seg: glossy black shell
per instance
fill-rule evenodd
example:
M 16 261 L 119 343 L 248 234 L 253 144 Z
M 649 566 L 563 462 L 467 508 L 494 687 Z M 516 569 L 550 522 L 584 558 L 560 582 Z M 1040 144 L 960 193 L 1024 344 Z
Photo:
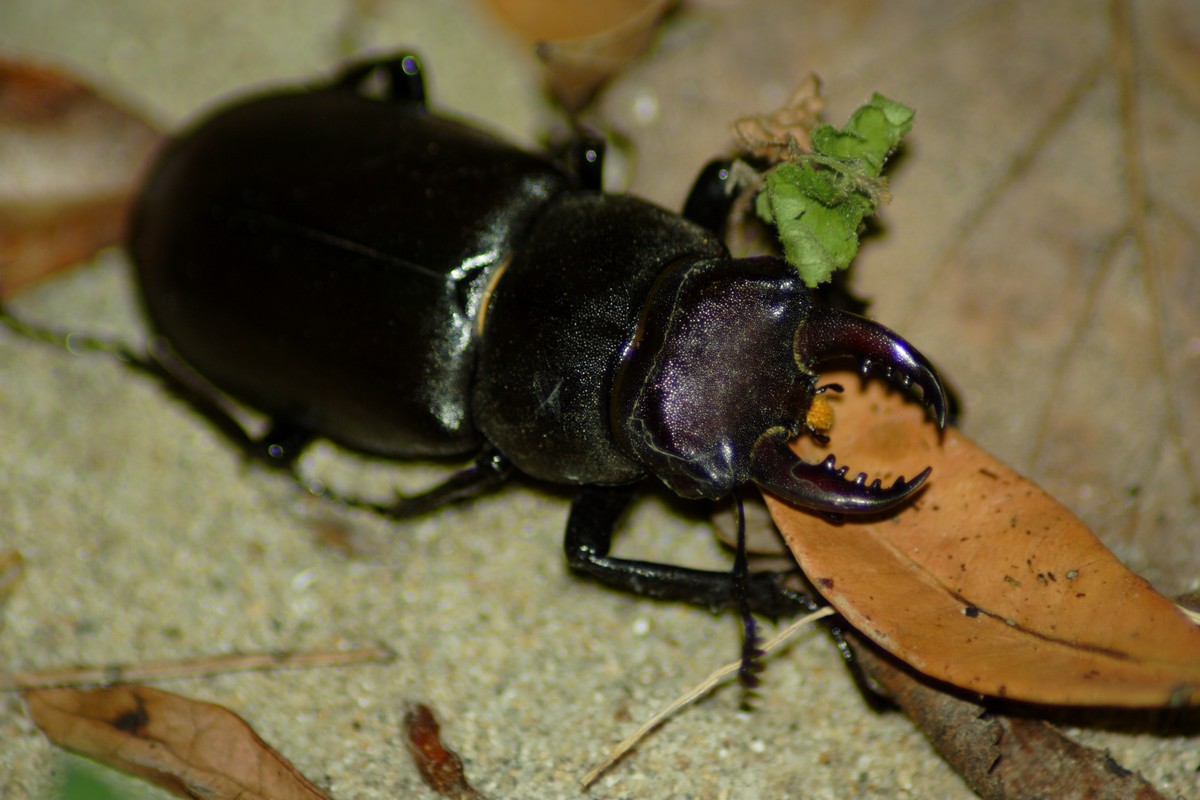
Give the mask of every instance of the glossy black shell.
M 196 371 L 246 404 L 355 449 L 391 457 L 454 455 L 477 450 L 482 442 L 468 402 L 476 363 L 476 318 L 485 288 L 550 198 L 569 189 L 573 182 L 550 161 L 518 150 L 474 128 L 423 112 L 421 104 L 377 101 L 339 88 L 270 96 L 231 108 L 177 139 L 159 161 L 139 201 L 129 241 L 151 324 Z
M 380 101 L 336 88 L 267 97 L 232 107 L 179 138 L 159 160 L 136 209 L 131 248 L 151 325 L 190 366 L 222 390 L 273 417 L 355 449 L 392 458 L 472 454 L 489 441 L 527 475 L 560 483 L 627 483 L 647 473 L 611 435 L 612 387 L 655 281 L 669 264 L 728 256 L 723 244 L 707 230 L 645 201 L 580 189 L 569 175 L 548 159 L 521 151 L 477 129 L 426 112 L 420 103 Z

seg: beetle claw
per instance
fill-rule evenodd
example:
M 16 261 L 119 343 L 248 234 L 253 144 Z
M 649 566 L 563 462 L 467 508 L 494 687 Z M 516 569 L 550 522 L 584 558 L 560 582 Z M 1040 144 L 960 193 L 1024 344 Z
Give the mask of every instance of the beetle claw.
M 886 489 L 881 479 L 875 479 L 868 484 L 868 474 L 860 473 L 852 480 L 845 479 L 850 467 L 846 465 L 838 466 L 834 455 L 830 455 L 817 465 L 798 458 L 788 447 L 786 432 L 781 429 L 772 429 L 759 438 L 753 449 L 751 457 L 751 479 L 760 487 L 800 507 L 827 514 L 871 514 L 885 512 L 905 502 L 919 490 L 931 472 L 928 467 L 911 480 L 899 477 Z
M 907 392 L 913 384 L 921 388 L 923 404 L 932 410 L 935 422 L 940 429 L 946 425 L 948 403 L 946 392 L 936 371 L 924 356 L 901 337 L 886 327 L 860 316 L 843 311 L 815 305 L 796 333 L 795 348 L 797 359 L 806 366 L 814 366 L 820 361 L 840 357 L 851 357 L 857 360 L 859 373 L 865 378 L 878 369 L 891 384 Z

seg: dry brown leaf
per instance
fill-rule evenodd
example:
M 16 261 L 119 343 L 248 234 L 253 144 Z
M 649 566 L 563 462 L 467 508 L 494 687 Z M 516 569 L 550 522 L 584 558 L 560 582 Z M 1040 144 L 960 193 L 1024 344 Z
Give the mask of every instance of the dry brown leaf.
M 145 778 L 181 796 L 221 800 L 328 800 L 326 796 L 265 742 L 236 714 L 218 705 L 197 701 L 143 686 L 127 685 L 88 691 L 67 689 L 33 690 L 25 693 L 29 711 L 37 725 L 57 744 L 119 769 Z
M 984 800 L 1010 800 L 1021 797 L 1052 797 L 1058 800 L 1166 800 L 1142 776 L 1117 764 L 1109 755 L 1071 740 L 1053 725 L 1043 720 L 1005 713 L 948 693 L 928 683 L 850 632 L 856 660 L 876 688 L 897 704 L 927 737 L 942 756 Z
M 1200 703 L 1200 630 L 1144 580 L 1126 569 L 1066 508 L 956 431 L 947 429 L 939 445 L 937 431 L 923 419 L 922 410 L 874 380 L 864 387 L 851 375 L 828 375 L 846 385 L 832 442 L 840 463 L 890 483 L 900 469 L 910 475 L 927 463 L 934 468 L 926 489 L 911 506 L 892 517 L 837 525 L 768 497 L 772 514 L 809 579 L 852 625 L 881 646 L 926 674 L 980 693 L 1042 703 L 1129 706 L 1168 706 Z M 814 442 L 802 442 L 798 448 L 805 459 L 820 460 L 825 455 Z
M 27 63 L 0 60 L 0 162 L 5 165 L 0 175 L 0 296 L 8 296 L 30 283 L 85 260 L 99 249 L 122 240 L 127 203 L 144 163 L 160 136 L 144 121 L 104 99 L 60 71 Z

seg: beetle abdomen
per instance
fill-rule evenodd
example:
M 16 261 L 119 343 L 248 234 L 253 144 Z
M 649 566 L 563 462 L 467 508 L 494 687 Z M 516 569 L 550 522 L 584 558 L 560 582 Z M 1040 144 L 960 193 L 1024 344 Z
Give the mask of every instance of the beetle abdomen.
M 482 443 L 472 421 L 468 392 L 474 372 L 474 318 L 483 289 L 546 201 L 569 186 L 571 181 L 551 163 L 456 122 L 426 114 L 420 104 L 369 100 L 346 89 L 267 97 L 223 112 L 175 142 L 159 162 L 136 209 L 131 244 L 148 313 L 154 327 L 190 365 L 227 393 L 267 413 L 359 450 L 397 457 L 460 454 Z

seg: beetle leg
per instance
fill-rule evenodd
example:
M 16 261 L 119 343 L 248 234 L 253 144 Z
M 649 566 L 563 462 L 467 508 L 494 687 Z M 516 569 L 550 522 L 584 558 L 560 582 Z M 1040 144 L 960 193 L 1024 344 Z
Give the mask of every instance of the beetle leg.
M 159 339 L 152 341 L 148 355 L 140 356 L 126 351 L 118 356 L 127 366 L 153 377 L 173 396 L 187 405 L 210 424 L 249 460 L 274 469 L 290 471 L 298 482 L 303 482 L 295 472 L 294 465 L 303 450 L 315 437 L 311 431 L 288 422 L 271 419 L 271 428 L 260 438 L 252 437 L 230 412 L 229 407 L 221 395 L 176 356 L 164 340 Z
M 598 136 L 584 132 L 572 139 L 566 146 L 566 157 L 568 170 L 577 178 L 582 189 L 599 192 L 603 190 L 603 170 L 606 148 L 606 142 Z
M 748 566 L 744 510 L 740 494 L 735 490 L 733 494 L 737 520 L 737 541 L 734 566 L 732 572 L 733 589 L 742 623 L 743 635 L 741 662 L 739 669 L 739 680 L 744 688 L 751 689 L 757 686 L 759 682 L 757 675 L 763 669 L 759 659 L 764 653 L 760 648 L 761 641 L 757 631 L 757 623 L 749 607 L 748 587 L 751 576 Z
M 685 602 L 715 611 L 742 608 L 733 573 L 729 572 L 705 571 L 664 564 L 616 558 L 608 556 L 615 525 L 633 497 L 635 486 L 604 487 L 584 486 L 573 502 L 564 543 L 568 564 L 574 571 L 588 575 L 609 586 L 641 596 Z M 745 576 L 745 608 L 751 612 L 774 618 L 793 615 L 814 608 L 810 599 L 786 587 L 782 579 L 790 573 L 754 572 Z
M 392 503 L 377 503 L 372 501 L 338 495 L 322 485 L 309 486 L 311 491 L 343 504 L 368 509 L 393 518 L 402 519 L 421 515 L 447 504 L 470 498 L 491 491 L 511 477 L 514 468 L 509 460 L 494 448 L 489 446 L 479 455 L 471 466 L 457 471 L 444 481 L 416 495 L 398 496 Z
M 731 162 L 727 159 L 714 159 L 705 165 L 695 180 L 684 205 L 682 215 L 687 219 L 708 229 L 719 237 L 724 238 L 729 214 L 737 196 L 730 185 L 730 174 Z
M 426 103 L 425 87 L 420 60 L 413 54 L 406 53 L 383 59 L 371 59 L 351 64 L 338 73 L 333 82 L 333 87 L 351 90 L 360 94 L 378 96 L 389 102 L 416 103 L 424 107 Z M 371 83 L 385 78 L 386 84 L 379 88 Z
M 0 304 L 0 323 L 23 336 L 65 348 L 72 353 L 93 352 L 113 357 L 125 366 L 153 377 L 171 394 L 184 402 L 211 424 L 248 458 L 272 467 L 289 469 L 300 452 L 313 438 L 311 433 L 292 426 L 276 422 L 269 433 L 261 439 L 252 438 L 229 412 L 212 388 L 178 359 L 163 341 L 153 342 L 148 355 L 137 354 L 122 342 L 87 336 L 37 325 L 13 316 Z

